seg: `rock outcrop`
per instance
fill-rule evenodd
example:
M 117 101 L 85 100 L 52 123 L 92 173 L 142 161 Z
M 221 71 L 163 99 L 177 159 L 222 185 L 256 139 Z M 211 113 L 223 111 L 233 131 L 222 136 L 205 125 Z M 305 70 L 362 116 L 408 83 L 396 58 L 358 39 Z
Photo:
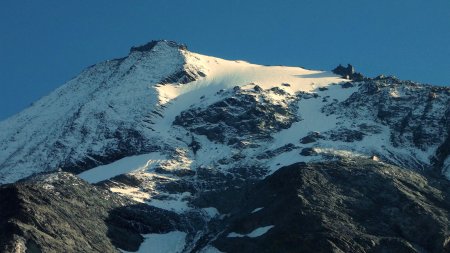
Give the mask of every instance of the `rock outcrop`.
M 305 164 L 301 163 L 282 168 L 242 194 L 242 200 L 232 212 L 228 226 L 213 243 L 219 250 L 226 252 L 450 252 L 450 183 L 445 180 L 423 175 L 397 167 L 366 160 L 344 160 L 339 162 Z M 234 237 L 231 233 L 247 235 L 259 227 L 274 226 L 264 234 L 254 237 L 250 236 Z

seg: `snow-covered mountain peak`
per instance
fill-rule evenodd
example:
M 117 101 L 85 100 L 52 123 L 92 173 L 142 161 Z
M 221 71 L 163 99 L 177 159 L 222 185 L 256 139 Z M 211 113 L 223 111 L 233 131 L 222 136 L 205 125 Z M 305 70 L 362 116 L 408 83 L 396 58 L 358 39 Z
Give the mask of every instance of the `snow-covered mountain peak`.
M 147 168 L 153 174 L 155 167 L 165 171 L 184 170 L 194 172 L 199 168 L 213 168 L 230 172 L 243 167 L 259 168 L 252 174 L 261 175 L 274 171 L 281 166 L 301 161 L 317 161 L 342 156 L 379 156 L 383 161 L 415 168 L 438 166 L 442 170 L 449 163 L 444 161 L 448 155 L 444 141 L 448 134 L 443 122 L 448 122 L 448 89 L 420 85 L 391 78 L 348 80 L 331 72 L 310 70 L 298 67 L 264 66 L 237 60 L 225 60 L 188 51 L 185 46 L 171 41 L 154 41 L 132 48 L 129 55 L 123 58 L 102 62 L 86 69 L 81 74 L 22 112 L 0 123 L 0 183 L 11 182 L 38 172 L 60 169 L 78 173 L 103 165 L 111 164 L 136 155 L 143 155 L 148 162 L 124 170 L 129 171 L 139 168 Z M 430 128 L 421 127 L 418 117 L 430 123 Z
M 74 247 L 75 251 L 127 251 L 152 252 L 164 247 L 170 252 L 237 252 L 248 242 L 247 252 L 259 252 L 269 248 L 257 242 L 280 242 L 279 238 L 286 238 L 285 231 L 294 231 L 295 235 L 304 235 L 304 228 L 333 227 L 332 236 L 311 232 L 326 243 L 299 243 L 321 248 L 335 238 L 342 238 L 339 248 L 349 252 L 348 242 L 352 240 L 363 249 L 384 250 L 382 240 L 365 233 L 370 230 L 381 237 L 391 239 L 385 242 L 386 249 L 403 250 L 390 240 L 398 237 L 407 246 L 416 245 L 430 251 L 443 247 L 448 248 L 447 211 L 448 182 L 440 176 L 443 172 L 450 180 L 450 89 L 419 84 L 390 77 L 367 78 L 354 70 L 353 66 L 340 66 L 331 72 L 284 66 L 264 66 L 238 60 L 225 60 L 188 51 L 185 46 L 169 41 L 154 41 L 132 48 L 126 57 L 96 64 L 20 113 L 0 123 L 0 184 L 13 182 L 33 174 L 60 169 L 64 172 L 47 173 L 1 188 L 0 203 L 24 203 L 3 216 L 6 225 L 12 220 L 25 225 L 11 245 L 38 245 L 58 249 Z M 410 227 L 423 227 L 431 225 L 437 228 L 418 234 Z M 414 206 L 414 212 L 398 213 L 406 207 Z M 78 241 L 61 247 L 68 237 Z M 356 227 L 363 229 L 353 235 L 347 233 Z

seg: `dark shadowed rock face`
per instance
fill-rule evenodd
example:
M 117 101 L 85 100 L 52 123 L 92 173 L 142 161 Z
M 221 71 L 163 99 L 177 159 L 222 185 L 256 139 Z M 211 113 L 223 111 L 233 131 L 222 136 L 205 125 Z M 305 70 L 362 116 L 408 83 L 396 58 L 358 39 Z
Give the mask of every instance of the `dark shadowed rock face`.
M 362 132 L 355 130 L 354 130 L 342 128 L 331 131 L 330 131 L 329 135 L 331 140 L 335 141 L 352 142 L 357 141 L 361 141 L 364 137 L 365 134 Z
M 181 49 L 185 50 L 187 49 L 186 45 L 180 44 L 176 43 L 178 42 L 163 40 L 154 40 L 140 46 L 135 46 L 131 47 L 130 52 L 145 52 L 150 51 L 159 43 L 164 43 L 172 47 Z
M 5 185 L 0 188 L 0 252 L 62 252 L 110 252 L 118 252 L 119 248 L 128 251 L 137 251 L 143 239 L 141 234 L 164 233 L 175 230 L 187 232 L 185 252 L 197 252 L 209 243 L 224 252 L 450 252 L 450 183 L 443 179 L 364 159 L 345 160 L 316 163 L 299 163 L 284 167 L 262 180 L 235 181 L 221 178 L 222 184 L 207 191 L 199 191 L 193 195 L 192 206 L 197 208 L 216 207 L 224 216 L 206 219 L 196 210 L 179 214 L 132 201 L 102 189 L 107 187 L 107 182 L 93 186 L 67 173 L 57 173 L 39 176 L 11 185 Z M 254 232 L 265 227 L 266 231 Z M 208 178 L 207 182 L 213 182 L 213 178 Z
M 101 138 L 114 139 L 114 145 L 107 149 L 106 149 L 104 153 L 100 155 L 93 152 L 83 158 L 78 160 L 74 159 L 68 159 L 59 165 L 59 168 L 65 171 L 75 173 L 80 173 L 86 170 L 103 164 L 107 164 L 125 157 L 140 154 L 154 152 L 160 150 L 161 148 L 150 141 L 138 131 L 131 129 L 118 128 L 114 133 L 109 133 Z
M 119 252 L 117 248 L 133 251 L 137 250 L 143 239 L 140 233 L 149 233 L 154 232 L 161 233 L 168 232 L 174 229 L 174 224 L 183 224 L 174 213 L 145 205 L 138 204 L 95 186 L 91 185 L 68 173 L 55 173 L 35 177 L 29 180 L 10 185 L 1 186 L 0 191 L 0 252 L 28 253 L 51 252 Z
M 365 79 L 365 78 L 361 73 L 355 72 L 355 71 L 354 67 L 350 64 L 348 64 L 347 67 L 345 67 L 341 65 L 337 66 L 336 68 L 332 70 L 332 72 L 345 78 L 350 79 L 356 81 L 360 81 Z
M 160 84 L 165 84 L 174 83 L 185 84 L 196 80 L 200 78 L 200 77 L 204 77 L 206 76 L 203 72 L 199 71 L 196 72 L 189 70 L 182 69 L 169 76 L 165 78 L 160 81 Z
M 120 200 L 111 195 L 106 191 L 99 190 L 68 173 L 58 173 L 46 178 L 42 177 L 25 182 L 2 186 L 0 190 L 0 252 L 23 252 L 27 249 L 33 248 L 32 252 L 60 252 L 62 248 L 67 252 L 117 252 L 107 236 L 107 224 L 103 221 L 108 215 L 108 211 L 121 205 Z
M 282 168 L 242 195 L 243 202 L 239 203 L 230 218 L 228 228 L 212 243 L 220 250 L 226 252 L 450 252 L 449 212 L 450 208 L 450 185 L 447 181 L 428 177 L 396 167 L 373 162 L 368 160 L 354 160 L 329 163 L 306 164 L 301 163 Z M 274 226 L 259 237 L 228 237 L 232 232 L 247 235 L 259 227 Z
M 305 144 L 313 143 L 317 141 L 318 139 L 322 139 L 324 138 L 320 133 L 316 132 L 309 132 L 308 135 L 300 139 L 300 143 Z

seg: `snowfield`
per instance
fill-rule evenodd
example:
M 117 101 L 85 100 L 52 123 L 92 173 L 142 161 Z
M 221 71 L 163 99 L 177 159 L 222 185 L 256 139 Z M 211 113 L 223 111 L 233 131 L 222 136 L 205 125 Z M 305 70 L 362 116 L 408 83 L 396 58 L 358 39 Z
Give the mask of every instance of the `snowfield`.
M 178 231 L 175 231 L 164 234 L 150 234 L 144 235 L 145 240 L 144 241 L 137 252 L 140 253 L 181 253 L 185 246 L 185 241 L 186 233 Z M 121 251 L 125 253 L 128 251 Z
M 91 183 L 97 183 L 101 181 L 109 179 L 119 175 L 128 173 L 136 170 L 140 170 L 151 169 L 152 165 L 161 161 L 165 158 L 165 157 L 158 153 L 149 153 L 151 154 L 146 154 L 134 156 L 126 157 L 109 164 L 100 166 L 97 167 L 79 174 L 78 176 L 83 179 Z
M 268 231 L 275 226 L 271 225 L 270 226 L 266 226 L 257 228 L 251 232 L 247 234 L 244 235 L 233 232 L 227 235 L 229 236 L 226 236 L 232 238 L 237 237 L 248 237 L 253 238 L 261 236 L 268 232 Z

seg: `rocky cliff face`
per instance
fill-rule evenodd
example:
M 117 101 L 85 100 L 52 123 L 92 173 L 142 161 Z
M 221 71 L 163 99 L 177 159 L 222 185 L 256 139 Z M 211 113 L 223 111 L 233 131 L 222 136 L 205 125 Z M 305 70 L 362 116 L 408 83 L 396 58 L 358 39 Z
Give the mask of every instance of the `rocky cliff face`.
M 107 237 L 108 227 L 104 220 L 108 217 L 108 212 L 113 209 L 128 204 L 124 200 L 106 191 L 98 189 L 68 173 L 58 173 L 34 178 L 29 181 L 17 183 L 13 185 L 5 185 L 0 188 L 0 220 L 0 249 L 4 252 L 60 252 L 62 248 L 70 252 L 92 252 L 97 251 L 118 252 Z
M 132 201 L 103 189 L 105 185 L 93 186 L 67 173 L 58 173 L 36 177 L 26 181 L 1 187 L 0 204 L 3 208 L 0 212 L 1 237 L 0 242 L 2 252 L 60 252 L 62 248 L 66 252 L 118 252 L 118 248 L 129 251 L 137 251 L 143 240 L 142 234 L 156 233 L 161 234 L 177 230 L 187 234 L 184 252 L 197 252 L 212 247 L 223 252 L 444 252 L 450 251 L 450 231 L 448 226 L 450 217 L 450 185 L 446 180 L 366 159 L 344 160 L 319 163 L 299 163 L 284 167 L 261 181 L 225 182 L 226 186 L 193 194 L 191 205 L 195 210 L 182 213 L 168 211 Z M 218 212 L 226 215 L 209 216 L 199 211 L 204 206 L 217 208 Z
M 378 154 L 387 161 L 410 168 L 427 169 L 431 166 L 439 173 L 443 170 L 442 164 L 446 157 L 444 150 L 449 146 L 445 141 L 448 135 L 450 100 L 450 92 L 448 88 L 423 85 L 407 81 L 403 81 L 390 77 L 380 77 L 373 79 L 369 79 L 358 84 L 360 88 L 345 101 L 324 107 L 324 111 L 328 113 L 336 113 L 353 119 L 355 123 L 371 120 L 389 128 L 390 130 L 388 143 L 394 148 L 411 149 L 417 149 L 428 153 L 429 162 L 424 162 L 419 159 L 410 159 L 397 154 L 391 150 L 386 154 Z M 361 127 L 362 133 L 369 135 L 373 129 Z
M 225 252 L 405 252 L 450 252 L 449 210 L 450 206 L 449 185 L 446 181 L 425 176 L 393 166 L 378 163 L 368 160 L 349 160 L 337 162 L 302 164 L 296 164 L 282 168 L 253 187 L 248 192 L 243 194 L 241 202 L 234 209 L 227 228 L 213 243 L 219 249 Z M 233 232 L 242 235 L 249 235 L 259 227 L 271 226 L 270 230 L 258 237 L 244 236 L 235 237 Z
M 0 183 L 11 183 L 34 174 L 31 178 L 2 186 L 0 200 L 1 248 L 7 252 L 76 252 L 153 251 L 163 249 L 173 252 L 441 252 L 448 251 L 448 183 L 446 177 L 450 177 L 450 113 L 450 89 L 419 84 L 390 77 L 367 78 L 355 73 L 353 67 L 341 68 L 340 76 L 327 72 L 292 67 L 256 65 L 241 61 L 230 61 L 189 52 L 185 46 L 167 41 L 155 41 L 132 49 L 127 57 L 97 64 L 21 113 L 0 123 Z
M 170 232 L 177 229 L 186 231 L 201 230 L 202 221 L 199 217 L 189 216 L 180 216 L 175 213 L 153 207 L 122 197 L 103 188 L 91 185 L 69 173 L 61 172 L 57 173 L 45 174 L 30 178 L 25 181 L 0 187 L 0 248 L 0 252 L 27 252 L 31 253 L 44 252 L 119 252 L 118 247 L 123 250 L 136 251 L 144 239 L 141 234 Z

